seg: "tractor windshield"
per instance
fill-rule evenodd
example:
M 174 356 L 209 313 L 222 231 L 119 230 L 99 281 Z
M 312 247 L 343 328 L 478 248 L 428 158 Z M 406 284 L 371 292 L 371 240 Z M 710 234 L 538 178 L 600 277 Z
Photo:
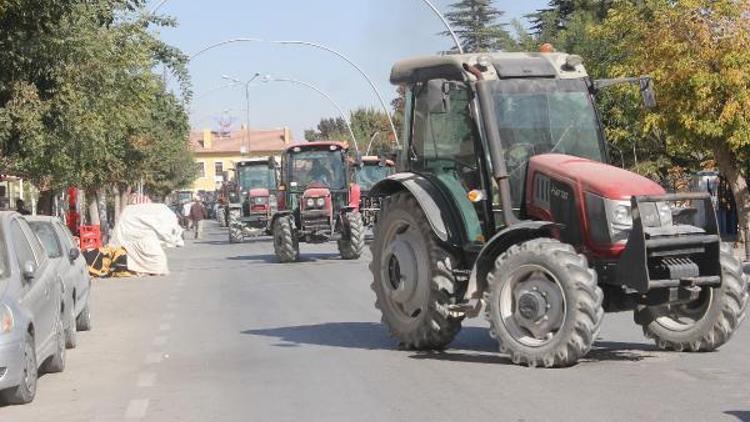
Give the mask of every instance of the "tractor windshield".
M 492 84 L 494 111 L 498 124 L 500 137 L 505 153 L 506 165 L 509 173 L 514 208 L 519 207 L 522 200 L 526 165 L 531 157 L 538 154 L 553 153 L 566 154 L 586 158 L 597 161 L 604 161 L 604 145 L 596 114 L 586 82 L 581 79 L 514 79 L 497 81 Z
M 291 172 L 290 183 L 295 183 L 298 187 L 303 188 L 317 184 L 333 189 L 344 189 L 347 184 L 345 171 L 343 154 L 341 150 L 308 150 L 291 154 L 290 160 Z
M 265 188 L 271 190 L 276 189 L 276 182 L 274 173 L 274 169 L 270 168 L 267 163 L 259 163 L 261 164 L 239 166 L 237 170 L 237 178 L 240 188 L 244 191 L 257 188 Z
M 379 163 L 371 164 L 365 164 L 357 170 L 356 179 L 362 190 L 368 190 L 376 183 L 384 179 L 393 173 L 393 168 L 391 167 L 380 165 Z

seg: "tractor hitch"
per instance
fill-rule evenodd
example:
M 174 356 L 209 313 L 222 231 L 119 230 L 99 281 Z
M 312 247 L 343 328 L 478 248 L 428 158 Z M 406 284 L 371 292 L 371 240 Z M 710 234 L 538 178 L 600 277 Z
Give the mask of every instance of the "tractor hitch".
M 637 293 L 646 293 L 654 289 L 683 289 L 698 286 L 716 286 L 721 284 L 721 268 L 719 263 L 720 239 L 715 211 L 708 193 L 687 193 L 652 196 L 632 196 L 631 201 L 631 209 L 633 224 L 626 246 L 617 264 L 616 277 L 609 281 L 623 286 Z

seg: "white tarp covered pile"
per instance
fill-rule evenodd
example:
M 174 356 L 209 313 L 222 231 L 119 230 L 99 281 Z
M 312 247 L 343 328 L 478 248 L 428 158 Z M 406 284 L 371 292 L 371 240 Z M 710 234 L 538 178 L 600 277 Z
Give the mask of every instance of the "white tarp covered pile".
M 165 275 L 169 273 L 166 255 L 162 246 L 171 247 L 184 246 L 182 235 L 183 230 L 178 223 L 177 216 L 166 205 L 150 203 L 129 205 L 124 209 L 112 233 L 110 246 L 123 246 L 127 252 L 127 266 L 129 271 L 145 274 Z

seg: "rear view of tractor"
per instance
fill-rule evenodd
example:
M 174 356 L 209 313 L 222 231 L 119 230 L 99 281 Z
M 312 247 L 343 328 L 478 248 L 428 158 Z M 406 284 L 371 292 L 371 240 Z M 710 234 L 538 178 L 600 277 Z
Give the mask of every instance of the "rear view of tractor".
M 601 123 L 595 109 L 595 93 L 619 82 L 638 85 L 646 106 L 656 106 L 650 77 L 594 81 L 589 78 L 580 57 L 561 53 L 496 53 L 417 58 L 400 62 L 392 69 L 391 82 L 406 86 L 405 132 L 398 173 L 374 186 L 370 194 L 384 198 L 373 238 L 371 268 L 376 304 L 388 329 L 403 347 L 424 350 L 445 348 L 454 339 L 464 318 L 485 315 L 501 350 L 516 363 L 532 366 L 557 367 L 572 365 L 588 353 L 599 333 L 605 312 L 633 311 L 635 321 L 660 349 L 683 351 L 712 351 L 727 342 L 744 319 L 748 300 L 747 279 L 729 245 L 722 244 L 711 199 L 704 193 L 667 194 L 663 188 L 647 178 L 604 163 L 607 152 Z
M 270 233 L 271 225 L 271 218 L 276 210 L 277 175 L 278 171 L 276 160 L 272 157 L 243 160 L 235 164 L 235 180 L 229 184 L 230 192 L 227 196 L 227 223 L 229 230 L 229 243 L 239 243 L 246 237 L 257 236 Z
M 299 258 L 299 242 L 320 243 L 336 240 L 343 259 L 358 259 L 364 249 L 364 227 L 359 211 L 360 193 L 359 186 L 355 183 L 350 183 L 351 177 L 347 160 L 347 149 L 343 144 L 332 142 L 314 142 L 289 146 L 282 155 L 281 168 L 281 182 L 279 189 L 278 213 L 273 217 L 273 232 L 275 253 L 281 262 L 293 262 Z
M 380 208 L 380 203 L 379 198 L 370 196 L 370 189 L 377 183 L 385 179 L 396 171 L 394 161 L 376 156 L 363 156 L 360 165 L 354 165 L 355 179 L 361 190 L 360 212 L 366 227 L 372 227 L 375 222 L 377 214 Z

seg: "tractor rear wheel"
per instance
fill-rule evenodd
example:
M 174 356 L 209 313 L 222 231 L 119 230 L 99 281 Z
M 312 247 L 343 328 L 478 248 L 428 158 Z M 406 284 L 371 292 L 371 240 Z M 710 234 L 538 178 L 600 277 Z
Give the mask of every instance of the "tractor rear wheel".
M 722 273 L 722 285 L 718 287 L 704 287 L 697 300 L 687 304 L 655 307 L 649 307 L 636 311 L 636 321 L 642 323 L 645 336 L 654 339 L 659 348 L 666 350 L 702 352 L 714 350 L 728 341 L 744 319 L 748 302 L 748 276 L 744 274 L 741 263 L 733 254 L 730 245 L 722 244 L 720 256 Z
M 445 348 L 460 330 L 463 317 L 450 313 L 448 307 L 456 302 L 458 286 L 452 270 L 454 257 L 439 244 L 425 215 L 416 199 L 408 192 L 400 192 L 385 200 L 378 219 L 378 225 L 371 248 L 373 257 L 370 267 L 374 279 L 371 287 L 376 295 L 375 306 L 382 312 L 382 321 L 403 348 L 425 350 Z
M 488 290 L 485 294 L 487 319 L 490 323 L 491 335 L 498 340 L 501 353 L 509 354 L 513 362 L 530 366 L 561 367 L 573 365 L 589 351 L 599 332 L 604 312 L 602 307 L 603 293 L 597 284 L 596 273 L 588 267 L 586 258 L 569 245 L 550 238 L 539 238 L 514 245 L 496 259 L 494 269 L 487 276 Z
M 299 254 L 299 245 L 295 235 L 290 217 L 286 216 L 282 216 L 275 220 L 273 227 L 274 247 L 276 255 L 282 263 L 287 263 L 297 261 Z
M 365 229 L 361 214 L 355 211 L 353 212 L 348 212 L 343 216 L 344 230 L 345 236 L 337 241 L 339 251 L 343 259 L 348 260 L 358 259 L 362 254 L 365 244 Z

